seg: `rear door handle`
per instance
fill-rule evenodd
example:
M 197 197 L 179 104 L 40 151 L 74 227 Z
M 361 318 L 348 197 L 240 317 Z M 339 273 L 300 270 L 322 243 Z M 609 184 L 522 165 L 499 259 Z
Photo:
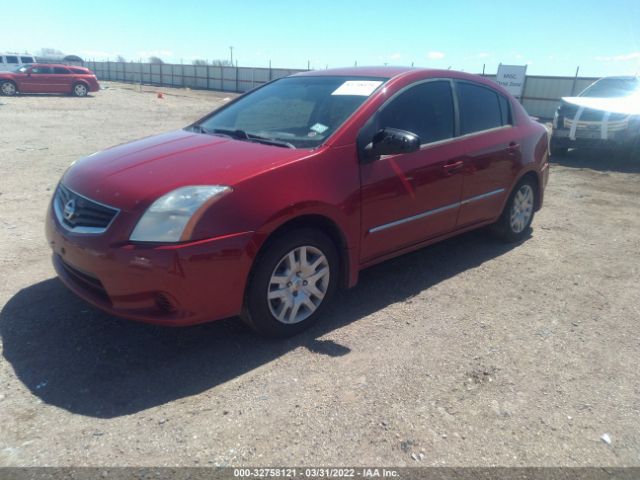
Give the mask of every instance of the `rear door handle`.
M 515 142 L 510 142 L 506 149 L 509 154 L 514 154 L 519 152 L 520 150 L 520 144 L 519 144 Z

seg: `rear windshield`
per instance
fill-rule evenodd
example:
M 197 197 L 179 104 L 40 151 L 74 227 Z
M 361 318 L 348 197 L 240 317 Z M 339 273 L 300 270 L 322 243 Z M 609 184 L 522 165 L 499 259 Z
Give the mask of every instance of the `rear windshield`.
M 254 136 L 285 143 L 297 148 L 312 148 L 321 144 L 353 114 L 387 79 L 383 78 L 334 76 L 294 76 L 278 80 L 254 91 L 199 123 L 203 133 L 240 132 L 250 137 Z
M 638 93 L 640 93 L 640 80 L 636 79 L 622 79 L 606 78 L 597 81 L 582 92 L 579 96 L 584 97 L 595 97 L 604 98 L 623 97 Z

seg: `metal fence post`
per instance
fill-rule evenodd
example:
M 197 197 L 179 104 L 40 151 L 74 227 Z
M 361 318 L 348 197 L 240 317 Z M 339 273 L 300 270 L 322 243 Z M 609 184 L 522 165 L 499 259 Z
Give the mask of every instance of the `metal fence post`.
M 574 96 L 575 94 L 575 88 L 577 83 L 577 79 L 579 71 L 579 67 L 578 65 L 573 81 L 571 91 L 571 96 Z
M 238 92 L 239 92 L 239 80 L 238 76 L 239 74 L 239 70 L 236 62 L 235 75 L 235 91 Z

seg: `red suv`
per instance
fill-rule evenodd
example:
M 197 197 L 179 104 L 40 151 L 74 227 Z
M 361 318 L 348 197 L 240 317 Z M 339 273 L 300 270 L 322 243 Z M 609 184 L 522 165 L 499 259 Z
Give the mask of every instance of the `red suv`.
M 90 92 L 94 92 L 100 89 L 97 79 L 91 70 L 83 67 L 70 66 L 55 64 L 34 64 L 17 66 L 12 72 L 0 73 L 0 94 L 11 96 L 17 93 L 61 93 L 84 97 Z
M 238 315 L 258 331 L 270 335 L 291 335 L 314 323 L 339 286 L 355 286 L 360 269 L 466 231 L 489 225 L 508 242 L 526 237 L 535 211 L 541 207 L 548 176 L 548 135 L 503 88 L 481 77 L 453 71 L 391 68 L 350 68 L 298 74 L 269 83 L 238 98 L 186 128 L 111 148 L 78 161 L 66 171 L 51 201 L 46 228 L 56 270 L 68 287 L 85 299 L 114 315 L 166 325 L 186 325 Z

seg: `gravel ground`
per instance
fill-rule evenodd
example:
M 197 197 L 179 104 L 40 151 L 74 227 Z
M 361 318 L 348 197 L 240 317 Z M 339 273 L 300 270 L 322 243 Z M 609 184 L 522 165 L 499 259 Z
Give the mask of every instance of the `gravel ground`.
M 0 362 L 0 465 L 126 465 L 131 466 L 176 465 L 506 465 L 640 465 L 640 215 L 640 161 L 574 152 L 554 162 L 544 208 L 535 218 L 531 236 L 519 246 L 499 244 L 483 231 L 467 234 L 366 270 L 357 288 L 340 294 L 323 322 L 299 337 L 283 341 L 264 340 L 253 335 L 235 319 L 184 329 L 166 329 L 116 319 L 98 311 L 76 298 L 55 278 L 43 234 L 44 210 L 58 179 L 72 160 L 114 144 L 181 127 L 222 103 L 229 94 L 166 89 L 165 99 L 156 98 L 155 89 L 108 84 L 109 88 L 85 99 L 65 97 L 0 97 L 0 291 L 2 355 Z

